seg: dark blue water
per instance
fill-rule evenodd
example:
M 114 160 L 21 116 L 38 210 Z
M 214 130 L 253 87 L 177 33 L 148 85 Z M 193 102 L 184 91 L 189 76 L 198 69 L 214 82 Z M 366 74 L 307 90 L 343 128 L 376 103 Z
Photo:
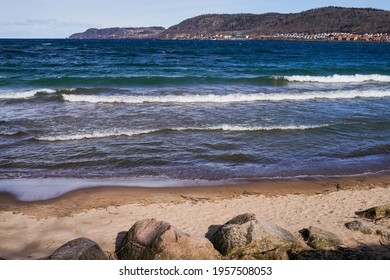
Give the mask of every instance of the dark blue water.
M 236 179 L 252 180 L 262 178 L 329 175 L 351 175 L 390 171 L 390 44 L 338 43 L 221 41 L 41 40 L 0 40 L 0 177 L 4 185 L 9 179 L 32 178 L 78 178 L 123 180 L 130 182 L 146 178 L 156 180 L 205 180 L 210 181 Z

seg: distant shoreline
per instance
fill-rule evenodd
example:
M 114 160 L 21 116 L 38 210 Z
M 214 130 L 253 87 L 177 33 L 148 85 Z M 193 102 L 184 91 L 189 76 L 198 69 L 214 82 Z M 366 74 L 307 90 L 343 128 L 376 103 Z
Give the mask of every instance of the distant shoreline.
M 348 8 L 332 6 L 308 10 L 298 13 L 272 13 L 254 14 L 250 13 L 232 14 L 204 14 L 187 19 L 166 29 L 160 26 L 144 27 L 130 27 L 90 28 L 83 32 L 71 34 L 68 38 L 77 39 L 83 39 L 87 38 L 94 39 L 167 39 L 214 40 L 281 40 L 338 41 L 381 41 L 390 42 L 390 11 L 367 8 Z
M 17 40 L 29 40 L 40 41 L 38 40 L 45 41 L 55 40 L 64 41 L 68 40 L 71 41 L 130 41 L 206 41 L 235 42 L 258 42 L 262 41 L 267 42 L 267 41 L 272 42 L 272 41 L 283 42 L 298 42 L 317 43 L 315 42 L 322 43 L 357 43 L 372 44 L 370 43 L 379 44 L 386 44 L 390 43 L 390 41 L 347 41 L 325 40 L 308 40 L 304 39 L 300 40 L 296 39 L 269 39 L 271 38 L 263 39 L 234 40 L 222 39 L 217 40 L 213 39 L 160 39 L 156 38 L 152 39 L 148 39 L 140 38 L 142 39 L 132 38 L 108 39 L 82 39 L 60 38 L 0 38 L 0 41 Z

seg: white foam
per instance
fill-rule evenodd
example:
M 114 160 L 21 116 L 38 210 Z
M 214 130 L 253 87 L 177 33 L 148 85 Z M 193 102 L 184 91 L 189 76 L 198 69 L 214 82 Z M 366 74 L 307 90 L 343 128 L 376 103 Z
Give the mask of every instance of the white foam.
M 34 96 L 38 93 L 42 92 L 49 93 L 54 93 L 57 91 L 50 89 L 37 89 L 33 90 L 24 91 L 14 92 L 0 92 L 0 99 L 23 99 L 30 98 Z
M 253 101 L 257 99 L 255 95 L 232 94 L 224 95 L 216 95 L 212 94 L 208 95 L 167 95 L 145 96 L 130 96 L 118 95 L 108 96 L 86 95 L 73 95 L 63 94 L 64 100 L 71 102 L 77 102 L 100 103 L 129 103 L 133 104 L 148 103 L 219 103 L 223 102 L 225 103 L 236 102 Z
M 298 75 L 290 76 L 283 76 L 283 78 L 291 82 L 306 82 L 329 83 L 354 83 L 375 82 L 390 82 L 390 75 L 381 75 L 377 74 L 365 75 L 360 74 L 352 75 L 335 75 L 327 76 L 302 76 Z
M 112 131 L 109 130 L 105 131 L 95 131 L 88 133 L 80 133 L 64 135 L 60 135 L 41 137 L 36 138 L 36 140 L 43 141 L 48 141 L 52 142 L 59 141 L 74 141 L 86 139 L 101 138 L 113 137 L 120 136 L 126 136 L 131 137 L 139 135 L 152 133 L 165 130 L 170 131 L 224 131 L 237 132 L 260 131 L 283 130 L 304 130 L 325 127 L 329 126 L 329 124 L 313 125 L 297 125 L 275 126 L 245 126 L 225 124 L 215 126 L 185 127 L 167 128 L 144 130 L 134 130 Z
M 237 125 L 221 124 L 223 125 L 204 127 L 197 127 L 179 128 L 175 129 L 178 130 L 184 131 L 188 130 L 213 131 L 213 130 L 218 131 L 218 130 L 227 131 L 237 132 L 256 131 L 260 131 L 283 130 L 304 130 L 325 127 L 329 126 L 329 124 L 313 125 L 291 125 L 281 126 L 283 125 L 277 126 L 243 126 Z
M 175 95 L 137 96 L 111 95 L 113 96 L 88 95 L 64 94 L 63 95 L 64 100 L 70 102 L 103 103 L 127 103 L 131 104 L 154 103 L 238 103 L 245 102 L 268 101 L 301 101 L 317 99 L 343 99 L 366 98 L 381 98 L 390 96 L 390 91 L 380 90 L 351 90 L 347 91 L 343 90 L 324 92 L 319 91 L 315 92 L 297 93 L 281 93 L 267 94 L 263 93 L 251 94 L 243 94 L 239 93 L 235 94 L 217 95 L 213 94 L 205 95 Z
M 0 135 L 9 136 L 13 136 L 17 134 L 18 132 L 19 131 L 14 132 L 16 131 L 2 131 L 0 134 Z
M 48 141 L 52 142 L 57 141 L 63 141 L 82 140 L 84 139 L 103 138 L 121 136 L 130 136 L 128 137 L 144 134 L 150 133 L 155 131 L 157 130 L 138 130 L 130 131 L 132 130 L 120 131 L 113 131 L 107 130 L 109 131 L 95 131 L 88 133 L 80 133 L 74 134 L 60 135 L 41 137 L 36 138 L 36 140 L 43 141 Z

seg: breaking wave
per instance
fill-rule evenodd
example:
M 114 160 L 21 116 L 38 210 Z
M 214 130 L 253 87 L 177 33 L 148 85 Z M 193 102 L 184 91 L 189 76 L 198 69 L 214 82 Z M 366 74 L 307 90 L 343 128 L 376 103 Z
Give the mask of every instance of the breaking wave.
M 304 130 L 320 128 L 329 126 L 329 124 L 313 125 L 297 125 L 275 126 L 245 126 L 235 125 L 224 124 L 215 126 L 195 127 L 187 127 L 167 128 L 144 130 L 139 130 L 103 131 L 95 131 L 88 133 L 79 133 L 63 135 L 59 135 L 42 137 L 36 137 L 35 139 L 39 141 L 48 141 L 52 142 L 57 141 L 70 141 L 87 139 L 98 138 L 102 138 L 122 136 L 126 136 L 131 137 L 139 135 L 167 131 L 215 131 L 238 132 L 270 131 L 275 130 Z
M 368 90 L 364 91 L 358 90 L 352 90 L 348 91 L 313 92 L 305 93 L 279 93 L 267 94 L 263 93 L 253 94 L 243 94 L 239 93 L 235 94 L 218 95 L 214 94 L 204 95 L 158 95 L 152 96 L 140 95 L 136 96 L 126 95 L 112 95 L 108 96 L 96 95 L 63 94 L 63 100 L 70 102 L 103 103 L 127 103 L 131 104 L 152 103 L 237 103 L 244 102 L 267 101 L 302 101 L 318 99 L 343 99 L 366 98 L 377 98 L 390 97 L 390 91 L 380 90 Z
M 138 130 L 131 131 L 133 130 L 128 130 L 126 131 L 96 131 L 89 133 L 81 133 L 73 134 L 59 135 L 53 136 L 39 137 L 35 138 L 36 140 L 41 141 L 48 141 L 52 142 L 57 141 L 66 141 L 79 140 L 97 138 L 103 138 L 121 136 L 128 136 L 130 137 L 142 134 L 146 134 L 151 133 L 157 131 L 155 130 Z
M 299 75 L 289 76 L 283 76 L 283 78 L 291 82 L 306 82 L 329 83 L 354 83 L 375 82 L 390 82 L 390 75 L 381 75 L 377 74 L 365 75 L 360 74 L 352 75 L 339 75 L 335 74 L 330 76 L 303 76 Z
M 0 92 L 0 99 L 22 99 L 31 98 L 35 96 L 36 94 L 41 93 L 55 93 L 56 91 L 57 90 L 49 89 L 33 89 L 35 90 L 19 91 L 14 92 L 10 92 L 4 91 L 6 92 Z
M 179 128 L 173 129 L 171 130 L 186 131 L 217 131 L 221 130 L 222 131 L 241 132 L 260 131 L 283 130 L 304 130 L 325 127 L 329 126 L 329 124 L 315 125 L 298 125 L 276 126 L 243 126 L 237 125 L 221 124 L 223 125 L 204 127 L 197 127 Z

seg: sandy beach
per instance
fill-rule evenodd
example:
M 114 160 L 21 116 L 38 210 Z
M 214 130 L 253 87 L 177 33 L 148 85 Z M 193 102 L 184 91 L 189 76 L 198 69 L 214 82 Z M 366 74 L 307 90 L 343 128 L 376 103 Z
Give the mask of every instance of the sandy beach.
M 225 186 L 182 188 L 125 188 L 111 187 L 85 189 L 71 192 L 52 200 L 33 202 L 20 202 L 8 194 L 0 194 L 0 258 L 9 259 L 36 259 L 50 255 L 56 249 L 68 241 L 80 237 L 87 237 L 97 242 L 103 250 L 112 254 L 115 250 L 117 239 L 137 221 L 148 218 L 154 218 L 168 222 L 190 235 L 204 237 L 215 225 L 221 225 L 230 219 L 242 213 L 253 213 L 262 218 L 288 230 L 296 237 L 302 239 L 298 231 L 311 225 L 338 234 L 346 248 L 374 248 L 378 258 L 390 258 L 390 250 L 376 234 L 368 235 L 346 229 L 344 224 L 357 218 L 355 212 L 390 203 L 390 174 L 383 174 L 369 177 L 328 178 L 275 181 L 265 181 Z M 389 230 L 390 224 L 388 219 L 383 219 L 377 226 Z

